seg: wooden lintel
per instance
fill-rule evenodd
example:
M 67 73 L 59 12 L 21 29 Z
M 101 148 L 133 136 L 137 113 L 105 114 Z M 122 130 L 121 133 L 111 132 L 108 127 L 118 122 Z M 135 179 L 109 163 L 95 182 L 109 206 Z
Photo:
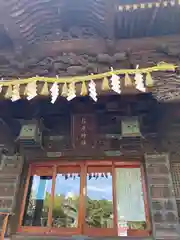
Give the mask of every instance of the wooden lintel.
M 172 47 L 180 47 L 180 35 L 172 35 L 170 36 L 166 36 L 146 38 L 132 39 L 125 39 L 114 41 L 116 42 L 103 39 L 83 39 L 67 40 L 47 42 L 39 44 L 27 49 L 27 52 L 32 55 L 40 57 L 51 56 L 55 55 L 61 52 L 71 52 L 88 54 L 109 53 L 109 49 L 113 49 L 114 53 L 117 52 L 122 52 L 130 50 L 130 51 L 135 52 L 154 50 L 163 45 L 166 45 Z

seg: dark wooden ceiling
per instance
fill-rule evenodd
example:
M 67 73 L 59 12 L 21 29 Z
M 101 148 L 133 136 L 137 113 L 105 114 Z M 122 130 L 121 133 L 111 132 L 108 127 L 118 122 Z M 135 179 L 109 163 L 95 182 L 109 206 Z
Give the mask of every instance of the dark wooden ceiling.
M 6 50 L 9 49 L 9 46 L 12 50 L 13 46 L 13 41 L 7 33 L 3 25 L 1 23 L 0 25 L 0 50 L 2 49 Z
M 115 0 L 111 1 L 107 0 L 27 0 L 0 0 L 0 24 L 3 25 L 3 36 L 0 28 L 0 49 L 4 40 L 6 46 L 7 44 L 11 45 L 13 40 L 14 45 L 19 45 L 37 43 L 47 41 L 57 41 L 78 38 L 102 38 L 109 39 L 118 38 L 116 39 L 127 38 L 144 37 L 180 33 L 179 22 L 180 24 L 180 7 L 179 5 L 155 8 L 157 7 L 150 8 L 138 9 L 134 11 L 118 11 L 118 5 L 148 2 L 147 0 L 141 0 L 137 1 L 133 0 Z
M 179 6 L 173 7 L 170 6 L 165 8 L 160 8 L 140 9 L 136 11 L 129 12 L 121 12 L 117 13 L 116 18 L 115 34 L 116 38 L 134 38 L 154 36 L 170 35 L 173 34 L 180 33 L 180 27 L 179 29 L 180 19 L 180 8 Z

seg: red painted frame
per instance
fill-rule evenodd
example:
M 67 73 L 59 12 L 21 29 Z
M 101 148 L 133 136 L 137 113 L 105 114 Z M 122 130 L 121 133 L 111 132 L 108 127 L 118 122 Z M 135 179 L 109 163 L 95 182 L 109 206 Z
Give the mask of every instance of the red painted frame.
M 74 162 L 60 161 L 45 162 L 35 163 L 30 164 L 24 193 L 19 220 L 18 232 L 24 232 L 34 234 L 60 235 L 63 236 L 74 235 L 78 235 L 83 234 L 91 236 L 117 236 L 117 221 L 116 200 L 116 196 L 115 183 L 116 179 L 115 172 L 115 168 L 120 167 L 124 167 L 135 168 L 137 167 L 141 169 L 142 185 L 144 196 L 146 219 L 147 228 L 144 230 L 128 230 L 128 236 L 141 237 L 145 236 L 146 237 L 151 234 L 151 228 L 149 212 L 147 195 L 144 169 L 140 161 L 122 161 L 114 159 L 110 160 L 87 160 Z M 84 223 L 85 209 L 85 203 L 83 193 L 83 189 L 86 184 L 86 180 L 87 168 L 88 166 L 110 167 L 112 168 L 112 182 L 113 200 L 114 222 L 114 228 L 110 229 L 102 229 L 90 228 L 85 227 Z M 78 220 L 79 220 L 78 228 L 74 228 L 70 229 L 70 228 L 59 229 L 51 227 L 52 219 L 52 211 L 53 205 L 55 184 L 56 172 L 58 166 L 66 166 L 73 167 L 80 166 L 81 170 L 80 172 L 81 176 L 80 181 L 80 204 L 81 208 L 79 210 Z M 22 222 L 23 218 L 26 199 L 28 189 L 28 185 L 30 178 L 32 172 L 34 168 L 43 167 L 50 167 L 50 165 L 53 169 L 52 189 L 51 191 L 52 195 L 50 207 L 48 217 L 48 227 L 30 227 L 22 226 Z

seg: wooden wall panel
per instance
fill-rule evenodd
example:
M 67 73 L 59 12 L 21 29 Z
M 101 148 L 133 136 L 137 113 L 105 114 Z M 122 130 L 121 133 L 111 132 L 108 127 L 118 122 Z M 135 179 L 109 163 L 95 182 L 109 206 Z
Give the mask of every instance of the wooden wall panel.
M 152 223 L 153 227 L 153 232 L 155 239 L 174 239 L 178 240 L 180 237 L 178 217 L 177 206 L 176 200 L 174 195 L 174 191 L 170 169 L 169 156 L 168 154 L 157 154 L 151 153 L 153 154 L 145 154 L 145 163 L 147 175 L 147 181 L 149 192 L 149 201 L 151 208 Z M 162 184 L 162 180 L 164 181 L 165 178 L 167 180 Z M 157 180 L 152 181 L 153 177 Z
M 171 166 L 172 178 L 174 187 L 175 195 L 175 196 L 177 200 L 180 200 L 180 163 L 172 163 Z
M 4 211 L 13 212 L 13 209 L 16 203 L 16 193 L 18 189 L 19 184 L 19 180 L 22 168 L 22 166 L 23 162 L 21 157 L 11 156 L 7 157 L 4 157 L 2 163 L 1 162 L 0 179 L 0 211 Z

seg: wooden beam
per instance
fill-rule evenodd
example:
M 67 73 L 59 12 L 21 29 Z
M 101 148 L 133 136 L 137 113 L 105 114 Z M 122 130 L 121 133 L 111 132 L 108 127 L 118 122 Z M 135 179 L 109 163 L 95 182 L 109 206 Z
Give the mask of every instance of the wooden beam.
M 115 28 L 114 23 L 115 25 L 115 19 L 116 15 L 115 14 L 117 7 L 117 1 L 115 0 L 110 0 L 112 1 L 106 0 L 106 9 L 107 13 L 105 17 L 106 24 L 107 26 L 108 38 L 112 40 L 115 38 Z
M 108 41 L 104 39 L 82 39 L 68 40 L 56 41 L 46 42 L 39 44 L 33 46 L 26 49 L 28 54 L 32 56 L 39 57 L 53 56 L 58 54 L 62 52 L 71 52 L 83 54 L 92 54 L 96 55 L 100 53 L 108 53 L 109 49 L 109 45 L 113 46 L 115 52 L 122 52 L 130 50 L 134 53 L 137 52 L 155 50 L 161 46 L 166 46 L 179 49 L 180 51 L 180 35 L 172 35 L 170 36 L 152 37 L 148 38 L 132 39 L 127 39 L 117 40 L 116 42 L 112 41 Z

